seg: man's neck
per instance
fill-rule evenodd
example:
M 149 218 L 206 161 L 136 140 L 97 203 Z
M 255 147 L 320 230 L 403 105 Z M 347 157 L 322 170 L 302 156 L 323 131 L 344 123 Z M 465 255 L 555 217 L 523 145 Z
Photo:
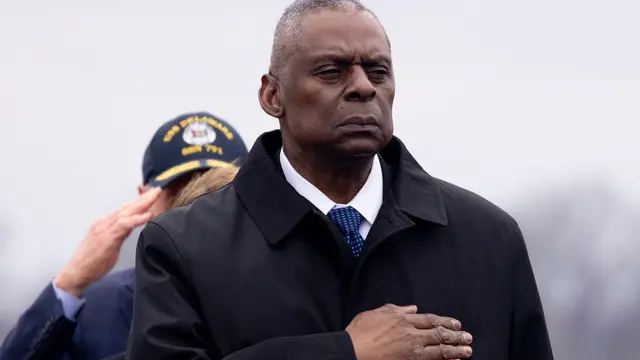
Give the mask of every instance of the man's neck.
M 339 159 L 314 156 L 310 152 L 306 152 L 302 157 L 303 152 L 283 150 L 287 158 L 295 170 L 303 177 L 333 201 L 338 204 L 347 204 L 356 196 L 367 180 L 370 173 L 374 157 L 362 157 L 354 159 Z

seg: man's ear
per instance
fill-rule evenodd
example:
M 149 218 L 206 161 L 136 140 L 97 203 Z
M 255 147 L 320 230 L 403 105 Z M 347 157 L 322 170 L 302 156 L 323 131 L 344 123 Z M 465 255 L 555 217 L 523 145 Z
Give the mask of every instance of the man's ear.
M 261 85 L 259 91 L 259 101 L 262 108 L 267 114 L 273 117 L 278 118 L 282 118 L 284 115 L 284 110 L 280 102 L 280 98 L 278 90 L 277 81 L 271 74 L 266 74 L 261 77 Z

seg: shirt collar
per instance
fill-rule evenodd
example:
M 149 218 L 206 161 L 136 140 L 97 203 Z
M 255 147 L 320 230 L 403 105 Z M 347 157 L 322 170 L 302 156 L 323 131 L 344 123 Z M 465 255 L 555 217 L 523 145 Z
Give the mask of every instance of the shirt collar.
M 373 224 L 382 204 L 383 198 L 383 176 L 379 157 L 377 155 L 374 160 L 368 177 L 364 185 L 352 200 L 347 204 L 337 204 L 330 199 L 295 170 L 282 150 L 281 149 L 279 158 L 284 175 L 287 181 L 299 194 L 305 198 L 326 215 L 335 207 L 339 207 L 350 206 L 357 210 L 369 224 Z
M 279 129 L 262 134 L 256 141 L 230 186 L 230 191 L 238 196 L 239 204 L 253 220 L 269 244 L 274 245 L 281 241 L 317 207 L 302 196 L 289 184 L 284 176 L 279 158 L 282 147 L 282 137 Z M 424 221 L 442 226 L 447 226 L 448 220 L 445 203 L 444 188 L 458 192 L 458 188 L 441 180 L 432 177 L 424 171 L 399 138 L 393 137 L 387 146 L 378 153 L 384 177 L 384 202 L 377 217 L 381 217 L 384 210 L 390 222 L 378 222 L 379 227 L 376 231 L 384 237 L 400 223 L 405 228 L 417 221 Z

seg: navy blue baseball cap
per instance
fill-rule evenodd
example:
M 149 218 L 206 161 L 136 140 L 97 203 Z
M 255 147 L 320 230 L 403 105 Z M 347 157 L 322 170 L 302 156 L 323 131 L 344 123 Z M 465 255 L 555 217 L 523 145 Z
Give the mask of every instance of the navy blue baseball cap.
M 240 165 L 248 153 L 246 145 L 235 129 L 227 122 L 207 112 L 183 114 L 161 126 L 154 135 L 145 151 L 142 168 L 144 185 L 152 187 L 166 187 L 174 180 L 184 175 L 200 170 L 218 167 L 228 167 L 232 165 Z

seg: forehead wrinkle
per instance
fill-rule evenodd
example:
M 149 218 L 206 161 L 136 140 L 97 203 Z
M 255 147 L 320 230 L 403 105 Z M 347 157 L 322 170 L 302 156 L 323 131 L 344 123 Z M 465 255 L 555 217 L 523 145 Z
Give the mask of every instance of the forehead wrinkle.
M 355 46 L 351 39 L 341 36 L 337 31 L 335 36 L 331 35 L 318 37 L 311 39 L 305 39 L 303 34 L 296 45 L 297 50 L 296 54 L 304 54 L 310 61 L 329 60 L 338 60 L 360 58 L 364 61 L 382 61 L 390 64 L 391 56 L 390 49 L 386 43 L 381 44 L 381 41 L 386 41 L 386 39 L 380 39 L 377 35 L 372 34 L 363 40 L 355 40 Z

